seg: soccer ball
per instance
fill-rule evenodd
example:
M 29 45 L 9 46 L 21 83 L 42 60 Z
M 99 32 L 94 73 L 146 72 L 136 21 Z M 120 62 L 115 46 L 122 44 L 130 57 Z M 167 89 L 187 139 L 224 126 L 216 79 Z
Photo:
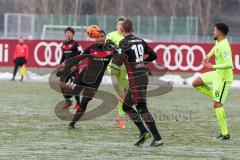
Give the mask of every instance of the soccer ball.
M 89 37 L 92 38 L 98 38 L 100 36 L 101 32 L 101 28 L 99 26 L 95 25 L 91 25 L 89 26 L 88 26 L 86 30 Z

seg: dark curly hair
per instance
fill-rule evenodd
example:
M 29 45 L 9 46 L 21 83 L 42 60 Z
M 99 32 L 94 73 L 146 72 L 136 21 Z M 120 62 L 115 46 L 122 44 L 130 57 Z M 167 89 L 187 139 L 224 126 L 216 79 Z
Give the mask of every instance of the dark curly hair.
M 227 35 L 229 31 L 229 29 L 228 25 L 227 25 L 223 23 L 217 23 L 216 22 L 215 27 L 219 30 L 225 35 Z
M 75 30 L 71 27 L 70 26 L 65 29 L 65 33 L 68 31 L 73 32 L 71 33 L 75 34 Z

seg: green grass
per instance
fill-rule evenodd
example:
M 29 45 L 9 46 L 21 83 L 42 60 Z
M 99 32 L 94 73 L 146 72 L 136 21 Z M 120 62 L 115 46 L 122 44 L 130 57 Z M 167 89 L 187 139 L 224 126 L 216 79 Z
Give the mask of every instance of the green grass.
M 218 126 L 215 119 L 215 114 L 210 100 L 191 88 L 176 88 L 168 94 L 158 97 L 152 97 L 148 99 L 148 105 L 151 112 L 156 116 L 157 126 L 166 142 L 163 146 L 156 148 L 147 147 L 151 141 L 145 143 L 144 147 L 136 147 L 133 145 L 138 136 L 138 131 L 131 121 L 127 117 L 127 124 L 126 129 L 119 129 L 114 121 L 117 112 L 117 108 L 111 112 L 96 119 L 77 123 L 76 130 L 67 130 L 68 122 L 60 120 L 55 116 L 54 109 L 56 104 L 63 99 L 60 94 L 50 89 L 47 83 L 14 82 L 0 81 L 1 88 L 0 93 L 1 100 L 0 105 L 0 138 L 0 159 L 61 159 L 65 160 L 76 159 L 92 159 L 96 160 L 117 159 L 122 159 L 126 160 L 131 159 L 151 159 L 237 159 L 240 155 L 239 149 L 240 147 L 240 127 L 239 122 L 240 116 L 239 101 L 240 90 L 231 90 L 229 97 L 225 105 L 225 110 L 227 113 L 228 124 L 232 138 L 228 141 L 215 141 L 214 139 L 218 132 Z M 88 110 L 93 109 L 100 101 L 94 100 L 89 103 Z M 114 93 L 112 86 L 101 86 L 101 89 L 107 91 Z

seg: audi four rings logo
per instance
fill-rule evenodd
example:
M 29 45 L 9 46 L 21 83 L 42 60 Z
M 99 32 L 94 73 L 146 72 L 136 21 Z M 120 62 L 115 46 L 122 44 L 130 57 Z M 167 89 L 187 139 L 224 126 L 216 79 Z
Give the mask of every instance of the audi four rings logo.
M 162 57 L 163 65 L 167 68 L 171 70 L 176 70 L 178 69 L 184 71 L 191 70 L 195 71 L 199 71 L 203 68 L 203 64 L 195 65 L 194 66 L 195 58 L 196 54 L 201 54 L 200 55 L 202 59 L 206 56 L 206 54 L 204 50 L 201 46 L 197 45 L 190 46 L 186 45 L 179 45 L 181 46 L 173 45 L 168 45 L 160 44 L 156 46 L 155 46 L 154 50 L 156 53 L 161 50 L 163 50 L 162 54 L 160 56 Z M 61 59 L 62 52 L 61 45 L 60 43 L 54 42 L 46 43 L 48 42 L 41 42 L 36 45 L 34 52 L 34 57 L 38 65 L 43 66 L 49 65 L 50 66 L 54 66 L 58 65 Z M 157 64 L 155 60 L 154 64 L 156 68 L 162 69 L 162 67 L 158 65 Z M 39 54 L 43 54 L 43 58 L 39 59 Z M 41 47 L 43 52 L 39 52 Z M 187 51 L 186 54 L 183 54 L 184 51 Z M 184 65 L 183 62 L 187 62 Z M 198 56 L 199 59 L 199 55 Z
M 190 70 L 197 71 L 201 70 L 203 67 L 203 65 L 202 64 L 196 65 L 194 65 L 195 59 L 196 54 L 201 54 L 199 55 L 203 58 L 202 59 L 206 56 L 206 54 L 204 50 L 201 46 L 197 45 L 190 46 L 186 45 L 176 46 L 178 45 L 169 45 L 167 46 L 162 44 L 158 44 L 154 49 L 154 50 L 156 53 L 160 50 L 163 50 L 163 54 L 159 55 L 161 56 L 163 61 L 163 65 L 167 68 L 171 70 L 176 70 L 178 69 L 184 71 Z M 159 68 L 160 69 L 156 62 L 156 60 L 154 63 L 155 67 Z M 186 54 L 183 54 L 184 51 L 187 51 Z M 171 53 L 175 53 L 173 55 L 173 57 Z M 183 62 L 186 62 L 186 64 L 183 64 Z
M 55 66 L 59 64 L 61 59 L 62 53 L 61 44 L 54 42 L 46 43 L 48 42 L 41 42 L 37 44 L 34 51 L 34 57 L 36 61 L 37 64 L 41 66 L 45 66 L 47 65 L 51 66 Z M 39 54 L 43 54 L 43 60 L 40 60 L 39 58 Z M 39 52 L 39 51 L 41 47 L 45 47 L 43 48 L 43 52 Z M 56 48 L 54 50 L 50 49 L 52 48 Z

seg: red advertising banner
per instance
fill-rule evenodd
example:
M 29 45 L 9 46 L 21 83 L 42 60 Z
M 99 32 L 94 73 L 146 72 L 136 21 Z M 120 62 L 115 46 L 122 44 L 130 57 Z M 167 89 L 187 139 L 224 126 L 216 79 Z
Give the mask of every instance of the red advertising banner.
M 148 43 L 154 49 L 158 56 L 158 58 L 153 64 L 156 70 L 160 64 L 164 66 L 171 72 L 203 72 L 207 71 L 202 65 L 201 63 L 204 57 L 210 51 L 214 44 L 196 43 L 157 43 Z M 52 68 L 59 64 L 62 54 L 61 49 L 61 45 L 62 41 L 53 41 L 31 40 L 27 40 L 25 41 L 29 48 L 29 59 L 27 65 L 28 67 L 41 68 Z M 15 50 L 18 40 L 0 40 L 0 67 L 8 67 L 13 66 L 13 58 Z M 240 44 L 233 44 L 232 46 L 234 69 L 234 74 L 240 74 Z M 83 50 L 93 42 L 87 41 L 80 41 L 79 43 Z

